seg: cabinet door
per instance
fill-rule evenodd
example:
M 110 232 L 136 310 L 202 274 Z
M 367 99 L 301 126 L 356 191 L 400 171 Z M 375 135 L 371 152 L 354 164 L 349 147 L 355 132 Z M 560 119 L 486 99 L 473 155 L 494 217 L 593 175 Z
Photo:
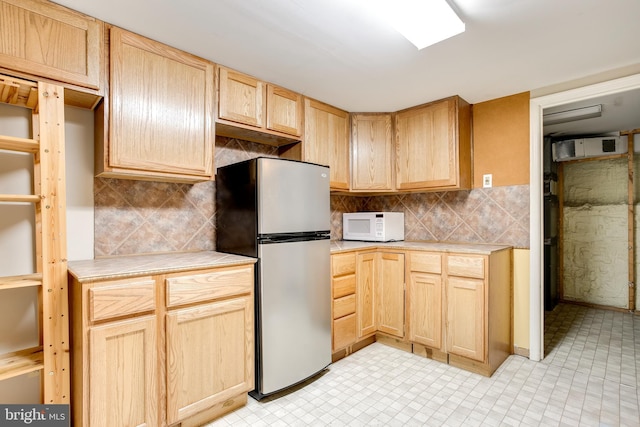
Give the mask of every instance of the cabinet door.
M 289 90 L 269 84 L 267 86 L 267 129 L 281 132 L 296 136 L 301 136 L 302 132 L 302 124 L 303 106 L 302 95 Z
M 435 349 L 442 350 L 442 317 L 443 313 L 442 300 L 442 281 L 440 275 L 412 272 L 410 278 L 407 295 L 407 302 L 409 309 L 408 317 L 409 321 L 408 329 L 410 341 L 428 346 Z
M 144 426 L 153 427 L 158 425 L 159 398 L 158 393 L 159 384 L 158 377 L 158 354 L 156 330 L 156 316 L 145 316 L 137 318 L 89 328 L 89 408 L 89 425 L 94 427 L 105 426 Z
M 485 362 L 485 315 L 485 293 L 483 280 L 467 278 L 449 277 L 447 281 L 447 352 L 470 358 L 481 362 Z
M 393 190 L 393 148 L 391 128 L 392 129 L 391 114 L 356 114 L 351 116 L 352 136 L 352 190 Z
M 110 41 L 111 51 L 111 101 L 109 147 L 109 167 L 155 172 L 179 174 L 210 178 L 213 173 L 213 150 L 215 133 L 213 120 L 214 104 L 214 93 L 213 64 L 183 52 L 118 28 L 112 28 Z
M 396 154 L 397 170 L 396 183 L 398 189 L 408 189 L 431 188 L 455 186 L 458 181 L 457 151 L 455 101 L 451 100 L 447 100 L 400 112 L 396 116 Z
M 377 330 L 402 338 L 404 335 L 404 320 L 405 316 L 404 303 L 404 273 L 405 269 L 404 254 L 396 253 L 386 253 L 384 252 L 379 254 L 378 267 L 378 279 L 376 287 L 377 296 L 376 301 Z
M 263 127 L 263 114 L 264 86 L 262 82 L 252 77 L 223 67 L 219 67 L 219 118 L 225 119 L 257 127 Z
M 95 19 L 49 2 L 33 0 L 0 0 L 0 63 L 2 67 L 98 90 L 100 83 L 100 73 L 103 42 L 103 23 Z
M 356 289 L 357 305 L 356 310 L 358 339 L 376 332 L 376 320 L 374 316 L 375 310 L 375 301 L 376 253 L 357 254 L 356 275 Z
M 254 349 L 253 322 L 253 298 L 248 296 L 172 311 L 166 315 L 167 377 L 167 422 L 172 424 L 237 395 L 253 389 Z
M 303 160 L 324 165 L 330 166 L 330 185 L 331 189 L 349 190 L 349 117 L 348 113 L 317 101 L 305 98 L 305 131 L 303 145 Z

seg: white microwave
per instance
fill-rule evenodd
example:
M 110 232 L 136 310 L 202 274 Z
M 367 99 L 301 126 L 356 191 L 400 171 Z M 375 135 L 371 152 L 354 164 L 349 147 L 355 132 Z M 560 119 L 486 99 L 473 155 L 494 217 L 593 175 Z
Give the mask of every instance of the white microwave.
M 398 212 L 358 212 L 356 213 L 343 213 L 343 240 L 373 241 L 377 242 L 400 241 L 404 240 L 404 213 Z

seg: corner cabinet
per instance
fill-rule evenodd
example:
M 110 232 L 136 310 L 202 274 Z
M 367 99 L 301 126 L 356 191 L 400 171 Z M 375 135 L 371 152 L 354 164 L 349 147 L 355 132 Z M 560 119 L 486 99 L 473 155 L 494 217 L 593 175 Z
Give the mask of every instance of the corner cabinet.
M 47 1 L 37 0 L 0 0 L 0 67 L 92 89 L 100 89 L 103 45 L 103 23 L 93 18 Z
M 350 163 L 349 148 L 349 113 L 331 106 L 305 97 L 305 129 L 304 134 L 302 160 L 329 166 L 330 170 L 330 190 L 349 190 Z
M 391 114 L 360 113 L 351 115 L 351 149 L 352 155 L 351 190 L 372 192 L 377 191 L 392 191 L 394 187 L 393 153 L 392 122 Z
M 114 280 L 98 279 L 82 282 L 70 276 L 70 292 L 72 312 L 73 376 L 72 393 L 73 424 L 77 426 L 106 426 L 127 425 L 146 426 L 169 425 L 201 425 L 246 403 L 247 392 L 254 388 L 254 351 L 253 264 L 154 275 L 142 276 Z
M 356 265 L 356 291 L 357 303 L 356 308 L 357 330 L 357 337 L 359 340 L 375 333 L 377 329 L 375 312 L 376 308 L 375 292 L 376 276 L 376 264 L 377 252 L 370 252 L 368 253 L 358 253 Z
M 511 334 L 512 326 L 512 248 L 500 245 L 491 247 L 469 244 L 438 245 L 435 249 L 402 250 L 402 248 L 378 248 L 332 254 L 333 274 L 334 358 L 340 358 L 376 340 L 436 360 L 487 376 L 491 375 L 513 351 Z M 352 322 L 355 310 L 355 327 Z
M 404 338 L 405 312 L 405 257 L 404 253 L 391 252 L 379 252 L 377 255 L 377 273 L 376 287 L 376 318 L 377 330 L 399 338 Z
M 469 189 L 471 184 L 471 137 L 470 133 L 471 119 L 469 103 L 456 96 L 450 98 L 400 111 L 395 115 L 396 178 L 397 190 L 440 190 Z
M 97 145 L 96 154 L 96 174 L 100 176 L 182 182 L 195 182 L 213 179 L 214 174 L 213 155 L 215 141 L 214 120 L 215 93 L 214 86 L 214 64 L 184 52 L 113 26 L 110 30 L 110 85 L 109 96 L 96 110 Z
M 380 331 L 400 338 L 404 337 L 405 298 L 404 289 L 405 257 L 403 253 L 381 251 L 383 252 L 366 252 L 357 254 L 356 269 L 356 288 L 357 304 L 356 308 L 357 328 L 357 338 L 361 339 Z

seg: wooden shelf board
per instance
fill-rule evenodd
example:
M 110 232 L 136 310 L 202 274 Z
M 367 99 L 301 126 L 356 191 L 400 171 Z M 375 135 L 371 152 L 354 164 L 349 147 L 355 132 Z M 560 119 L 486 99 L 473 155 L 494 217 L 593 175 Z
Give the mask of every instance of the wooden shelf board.
M 32 109 L 36 109 L 38 100 L 37 91 L 37 84 L 33 82 L 4 75 L 0 75 L 0 102 L 24 107 Z
M 23 287 L 42 286 L 42 273 L 34 273 L 34 274 L 0 277 L 0 290 L 5 289 L 21 288 Z
M 18 202 L 35 203 L 40 202 L 41 198 L 39 195 L 18 195 L 4 194 L 0 194 L 0 202 Z
M 39 143 L 37 140 L 22 138 L 6 136 L 0 136 L 0 149 L 4 150 L 17 151 L 31 153 L 35 153 L 39 151 Z
M 5 354 L 0 357 L 0 381 L 11 378 L 31 372 L 43 369 L 44 367 L 44 355 L 41 347 L 32 348 Z

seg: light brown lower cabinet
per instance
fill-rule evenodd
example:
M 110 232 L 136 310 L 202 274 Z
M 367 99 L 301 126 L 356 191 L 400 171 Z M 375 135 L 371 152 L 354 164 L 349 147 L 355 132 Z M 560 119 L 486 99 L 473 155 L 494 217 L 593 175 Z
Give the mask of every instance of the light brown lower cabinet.
M 405 267 L 404 254 L 396 252 L 368 252 L 358 253 L 353 252 L 332 255 L 333 276 L 332 281 L 333 285 L 334 351 L 373 335 L 379 330 L 400 338 L 404 336 L 404 277 Z M 346 260 L 350 260 L 349 269 L 342 268 Z M 340 276 L 339 271 L 348 271 L 346 275 Z M 352 337 L 352 326 L 355 326 L 355 333 Z
M 375 296 L 376 266 L 376 252 L 362 253 L 357 254 L 356 273 L 356 289 L 357 307 L 356 311 L 357 327 L 357 338 L 359 339 L 375 333 L 377 329 L 375 312 L 376 306 Z
M 376 330 L 395 336 L 399 338 L 404 338 L 405 308 L 405 255 L 402 253 L 379 252 L 377 255 L 377 274 L 375 286 L 376 290 Z
M 166 315 L 167 357 L 166 371 L 167 381 L 167 422 L 171 424 L 195 415 L 199 412 L 253 388 L 253 375 L 249 372 L 253 349 L 247 347 L 252 334 L 247 330 L 253 323 L 253 303 L 248 296 L 172 311 Z
M 408 339 L 413 342 L 427 346 L 437 350 L 442 350 L 442 281 L 439 275 L 411 271 L 407 294 L 407 301 L 409 305 L 409 334 Z
M 447 333 L 447 352 L 482 362 L 485 358 L 485 339 L 484 322 L 485 314 L 484 281 L 477 279 L 450 277 L 447 281 L 447 318 L 448 322 Z
M 454 253 L 447 255 L 445 264 L 447 300 L 446 304 L 447 320 L 447 350 L 450 364 L 490 376 L 513 351 L 511 333 L 512 311 L 511 250 L 495 251 L 489 255 L 460 254 Z
M 349 253 L 345 254 L 337 254 L 331 256 L 332 281 L 332 311 L 333 315 L 332 334 L 332 351 L 336 351 L 347 347 L 356 341 L 356 281 L 355 277 L 356 273 L 356 257 L 355 253 Z
M 96 280 L 80 283 L 70 275 L 70 305 L 72 309 L 72 365 L 73 369 L 72 400 L 73 422 L 74 426 L 141 426 L 200 425 L 245 403 L 247 392 L 254 388 L 254 339 L 253 264 L 113 280 Z
M 156 327 L 157 321 L 155 314 L 130 319 L 112 322 L 89 328 L 88 334 L 89 338 L 88 355 L 90 381 L 88 393 L 90 411 L 87 425 L 94 426 L 158 426 L 159 397 L 158 392 L 159 382 Z
M 334 351 L 352 344 L 362 344 L 365 339 L 374 336 L 399 347 L 475 372 L 490 376 L 512 352 L 511 325 L 512 290 L 511 267 L 512 250 L 507 247 L 483 253 L 464 253 L 384 250 L 335 254 L 331 258 L 351 256 L 356 258 L 355 277 L 355 312 L 344 317 L 346 300 L 334 299 Z M 355 320 L 357 336 L 346 338 L 346 329 L 350 335 Z M 334 290 L 343 288 L 340 278 L 334 278 Z M 405 273 L 408 279 L 405 292 Z
M 346 347 L 352 344 L 356 341 L 356 317 L 355 312 L 345 316 L 334 320 L 333 325 L 333 351 L 335 351 Z
M 443 338 L 444 334 L 443 327 L 443 298 L 444 294 L 442 276 L 442 262 L 443 254 L 431 252 L 414 251 L 407 253 L 407 261 L 410 278 L 407 289 L 407 297 L 408 339 L 412 342 L 427 346 L 435 350 L 444 351 Z

